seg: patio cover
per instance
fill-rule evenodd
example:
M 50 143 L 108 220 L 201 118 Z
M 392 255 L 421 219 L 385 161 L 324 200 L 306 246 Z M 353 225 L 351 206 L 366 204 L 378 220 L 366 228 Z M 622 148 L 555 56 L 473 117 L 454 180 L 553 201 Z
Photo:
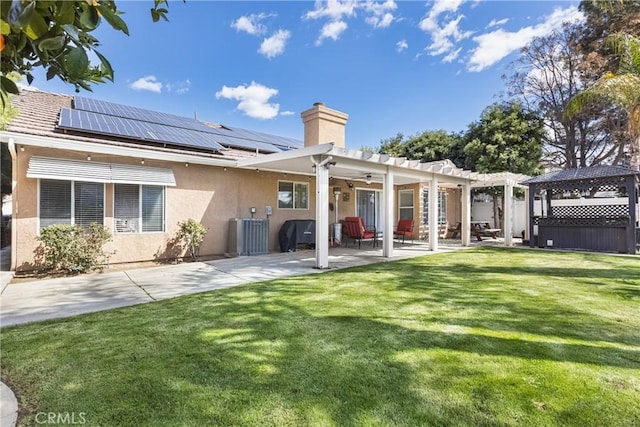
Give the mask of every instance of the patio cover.
M 438 241 L 437 198 L 438 186 L 460 187 L 462 191 L 462 245 L 468 245 L 470 240 L 470 192 L 472 184 L 491 181 L 493 174 L 483 174 L 458 168 L 451 161 L 423 162 L 374 153 L 337 147 L 332 142 L 289 151 L 238 160 L 237 166 L 242 168 L 316 176 L 316 268 L 328 268 L 329 222 L 329 212 L 328 207 L 330 198 L 329 175 L 335 178 L 356 181 L 368 181 L 382 183 L 383 191 L 383 257 L 393 257 L 393 232 L 395 224 L 394 201 L 394 186 L 418 183 L 429 184 L 429 222 L 430 250 L 437 250 Z M 516 185 L 518 178 L 511 177 L 510 185 Z

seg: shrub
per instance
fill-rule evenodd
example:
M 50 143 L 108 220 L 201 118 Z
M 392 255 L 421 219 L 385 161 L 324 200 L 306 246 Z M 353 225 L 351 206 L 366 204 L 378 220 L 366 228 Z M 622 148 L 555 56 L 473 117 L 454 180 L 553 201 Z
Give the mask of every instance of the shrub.
M 77 225 L 52 225 L 42 229 L 38 239 L 41 243 L 37 251 L 40 264 L 45 270 L 75 274 L 95 270 L 101 271 L 111 255 L 104 252 L 103 248 L 104 244 L 110 241 L 112 236 L 108 229 L 100 224 L 92 223 L 87 230 Z
M 193 219 L 189 219 L 178 223 L 179 229 L 176 236 L 178 240 L 182 241 L 189 251 L 189 253 L 193 261 L 197 261 L 199 254 L 199 248 L 203 241 L 208 231 L 201 223 Z

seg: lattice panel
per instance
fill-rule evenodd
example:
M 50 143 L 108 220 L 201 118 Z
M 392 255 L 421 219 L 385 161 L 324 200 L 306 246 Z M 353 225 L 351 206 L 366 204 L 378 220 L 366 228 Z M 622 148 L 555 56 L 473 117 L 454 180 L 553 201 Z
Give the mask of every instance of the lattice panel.
M 586 205 L 584 206 L 555 206 L 551 209 L 554 217 L 600 217 L 623 216 L 629 216 L 629 209 L 628 205 Z
M 609 178 L 586 179 L 560 182 L 555 182 L 543 185 L 538 188 L 544 188 L 548 190 L 556 190 L 560 192 L 567 191 L 581 190 L 598 191 L 618 191 L 622 188 L 626 187 L 626 177 L 611 177 Z
M 565 227 L 576 226 L 609 227 L 615 226 L 624 227 L 628 226 L 630 222 L 630 216 L 606 217 L 585 217 L 581 218 L 571 217 L 558 217 L 554 216 L 552 217 L 538 218 L 538 225 L 543 226 L 561 226 Z

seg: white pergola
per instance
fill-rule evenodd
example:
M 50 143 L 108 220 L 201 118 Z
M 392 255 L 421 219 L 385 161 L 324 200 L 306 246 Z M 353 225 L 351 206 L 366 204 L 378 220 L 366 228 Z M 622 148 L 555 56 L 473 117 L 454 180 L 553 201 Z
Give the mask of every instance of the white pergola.
M 331 143 L 327 143 L 294 150 L 238 160 L 237 167 L 242 168 L 316 176 L 316 267 L 322 269 L 329 267 L 329 227 L 330 223 L 329 206 L 331 193 L 329 185 L 329 177 L 357 181 L 367 180 L 382 184 L 383 208 L 382 252 L 384 257 L 389 258 L 393 256 L 393 236 L 396 219 L 394 213 L 394 186 L 421 183 L 429 186 L 429 248 L 433 251 L 438 250 L 438 185 L 462 188 L 462 245 L 469 246 L 470 240 L 471 187 L 502 185 L 514 187 L 521 179 L 512 175 L 492 174 L 482 174 L 458 168 L 449 160 L 428 163 L 385 155 L 338 147 Z M 505 217 L 510 221 L 514 212 L 510 211 Z

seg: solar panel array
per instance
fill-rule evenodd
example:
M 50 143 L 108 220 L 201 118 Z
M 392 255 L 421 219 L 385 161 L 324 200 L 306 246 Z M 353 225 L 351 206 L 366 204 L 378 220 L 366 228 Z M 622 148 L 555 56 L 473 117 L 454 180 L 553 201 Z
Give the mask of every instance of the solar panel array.
M 61 112 L 58 127 L 62 129 L 82 131 L 102 135 L 119 136 L 133 139 L 215 151 L 222 151 L 229 148 L 233 148 L 271 153 L 302 147 L 302 143 L 297 140 L 242 129 L 208 125 L 195 119 L 118 104 L 76 96 L 73 109 L 63 108 Z

